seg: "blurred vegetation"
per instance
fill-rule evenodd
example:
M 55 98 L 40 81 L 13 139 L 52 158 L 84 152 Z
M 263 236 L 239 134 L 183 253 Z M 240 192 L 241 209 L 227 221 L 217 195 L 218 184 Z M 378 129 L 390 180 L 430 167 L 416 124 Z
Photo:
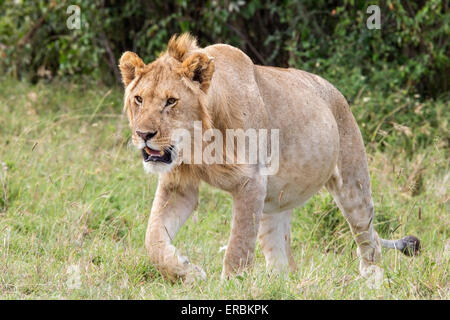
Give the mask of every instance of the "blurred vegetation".
M 131 1 L 115 0 L 39 1 L 0 0 L 0 57 L 0 70 L 17 78 L 46 82 L 55 80 L 84 83 L 119 84 L 118 58 L 124 50 L 136 51 L 147 62 L 153 61 L 163 49 L 172 34 L 189 31 L 197 36 L 202 46 L 222 42 L 240 47 L 258 64 L 297 67 L 320 75 L 332 82 L 347 98 L 354 107 L 354 113 L 361 127 L 365 141 L 383 149 L 387 145 L 395 143 L 411 155 L 420 147 L 433 142 L 438 134 L 440 142 L 448 146 L 448 108 L 429 108 L 425 102 L 433 98 L 448 104 L 450 18 L 447 1 L 432 0 L 422 1 L 361 1 L 287 0 L 275 2 L 266 0 L 231 1 L 227 0 L 173 0 Z M 67 7 L 73 4 L 79 5 L 81 12 L 81 29 L 70 31 L 66 24 L 68 18 Z M 366 23 L 370 15 L 366 12 L 369 4 L 379 4 L 381 11 L 381 29 L 368 29 Z M 436 119 L 445 119 L 443 124 Z
M 35 81 L 41 78 L 52 78 L 56 76 L 86 77 L 110 84 L 121 79 L 116 66 L 121 53 L 126 50 L 136 51 L 149 63 L 163 50 L 171 34 L 189 31 L 196 35 L 203 46 L 219 42 L 229 43 L 242 49 L 258 64 L 295 67 L 319 74 L 336 84 L 351 101 L 365 85 L 388 92 L 399 88 L 426 96 L 437 97 L 448 91 L 450 14 L 447 1 L 436 0 L 402 1 L 398 0 L 378 1 L 362 1 L 288 0 L 280 1 L 258 0 L 189 0 L 161 0 L 143 1 L 107 0 L 34 1 L 12 0 L 0 0 L 0 40 L 1 70 L 19 77 L 26 77 Z M 378 4 L 381 9 L 381 30 L 369 30 L 365 23 L 370 15 L 366 11 L 370 4 Z M 66 12 L 68 5 L 78 5 L 81 10 L 81 30 L 69 30 L 65 23 L 70 15 Z
M 18 78 L 39 82 L 66 82 L 111 85 L 120 83 L 120 75 L 117 65 L 121 53 L 126 50 L 136 51 L 147 62 L 153 61 L 163 49 L 172 34 L 188 31 L 197 36 L 202 46 L 220 42 L 237 46 L 246 52 L 255 63 L 303 69 L 320 75 L 332 82 L 347 98 L 352 106 L 367 144 L 383 151 L 386 146 L 395 145 L 411 156 L 420 148 L 438 140 L 441 145 L 448 147 L 449 52 L 450 18 L 447 1 L 432 0 L 414 1 L 361 1 L 287 0 L 275 2 L 266 0 L 231 1 L 227 0 L 173 0 L 132 1 L 116 0 L 39 1 L 0 0 L 0 57 L 0 71 Z M 81 12 L 81 29 L 70 30 L 66 24 L 68 18 L 67 7 L 74 4 L 79 5 Z M 381 29 L 368 29 L 366 23 L 371 14 L 366 12 L 369 4 L 379 4 L 381 11 Z M 434 107 L 428 102 L 430 98 L 436 102 Z M 444 103 L 447 107 L 436 107 Z

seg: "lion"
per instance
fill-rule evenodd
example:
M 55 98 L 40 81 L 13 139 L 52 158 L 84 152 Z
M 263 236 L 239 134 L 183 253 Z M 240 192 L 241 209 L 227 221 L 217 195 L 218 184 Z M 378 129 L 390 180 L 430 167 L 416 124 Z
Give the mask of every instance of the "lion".
M 357 245 L 357 254 L 360 260 L 359 271 L 364 278 L 370 276 L 381 257 L 381 246 L 398 249 L 409 255 L 416 254 L 419 249 L 419 241 L 414 235 L 398 240 L 384 240 L 379 237 L 373 226 L 374 210 L 366 153 L 361 133 L 344 96 L 331 83 L 316 75 L 300 70 L 257 65 L 241 50 L 226 44 L 216 44 L 201 48 L 193 36 L 187 33 L 171 37 L 165 52 L 147 65 L 135 52 L 124 52 L 119 63 L 125 89 L 124 105 L 132 132 L 132 143 L 142 152 L 144 171 L 159 174 L 158 183 L 146 231 L 145 244 L 150 261 L 167 278 L 172 280 L 181 279 L 188 282 L 207 277 L 201 267 L 191 263 L 172 243 L 177 232 L 197 206 L 200 181 L 230 193 L 233 201 L 231 231 L 223 262 L 222 279 L 241 273 L 252 264 L 257 239 L 265 256 L 267 271 L 277 273 L 295 271 L 296 265 L 290 247 L 291 219 L 293 208 L 301 206 L 324 186 L 328 189 L 349 225 Z M 178 146 L 179 140 L 173 138 L 173 132 L 181 128 L 193 133 L 193 122 L 201 123 L 203 129 L 216 129 L 224 134 L 227 129 L 279 129 L 278 170 L 275 174 L 265 175 L 261 173 L 266 163 L 247 164 L 229 163 L 201 164 L 184 163 Z

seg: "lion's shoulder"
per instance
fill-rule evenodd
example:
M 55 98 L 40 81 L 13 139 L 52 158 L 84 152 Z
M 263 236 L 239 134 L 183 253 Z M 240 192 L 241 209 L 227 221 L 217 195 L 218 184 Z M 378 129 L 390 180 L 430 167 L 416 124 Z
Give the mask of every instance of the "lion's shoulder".
M 253 62 L 250 57 L 241 50 L 237 48 L 227 44 L 215 44 L 204 48 L 203 50 L 210 56 L 214 58 L 215 66 L 224 66 L 235 67 L 240 68 L 241 72 L 252 71 L 254 66 Z

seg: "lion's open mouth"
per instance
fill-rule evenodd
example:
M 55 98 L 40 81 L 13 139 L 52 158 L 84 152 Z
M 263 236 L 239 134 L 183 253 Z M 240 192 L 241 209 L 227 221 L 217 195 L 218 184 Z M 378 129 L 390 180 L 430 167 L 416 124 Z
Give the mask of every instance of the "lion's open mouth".
M 172 156 L 170 151 L 173 147 L 171 146 L 166 150 L 155 150 L 148 147 L 145 147 L 142 151 L 143 158 L 145 162 L 153 161 L 154 162 L 161 162 L 169 164 L 172 162 Z

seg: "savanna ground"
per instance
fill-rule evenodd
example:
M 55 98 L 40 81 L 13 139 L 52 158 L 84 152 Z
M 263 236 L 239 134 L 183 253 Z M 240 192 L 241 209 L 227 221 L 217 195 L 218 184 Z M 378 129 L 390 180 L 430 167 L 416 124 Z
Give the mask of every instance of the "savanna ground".
M 129 143 L 129 132 L 126 119 L 121 115 L 122 100 L 120 88 L 90 88 L 64 83 L 50 85 L 42 84 L 33 85 L 5 78 L 0 87 L 0 154 L 1 167 L 0 202 L 0 299 L 184 299 L 450 299 L 449 272 L 450 242 L 449 238 L 449 191 L 448 130 L 449 108 L 448 101 L 424 100 L 398 92 L 384 98 L 371 91 L 361 92 L 352 102 L 352 109 L 364 133 L 368 154 L 376 213 L 375 226 L 383 238 L 398 238 L 412 233 L 422 240 L 422 254 L 411 259 L 395 251 L 383 250 L 384 281 L 379 289 L 370 289 L 359 275 L 356 248 L 348 226 L 325 189 L 303 207 L 295 210 L 292 232 L 293 250 L 299 271 L 285 278 L 269 278 L 264 272 L 264 258 L 258 246 L 254 267 L 247 274 L 220 283 L 220 274 L 224 251 L 219 249 L 227 243 L 230 230 L 231 200 L 227 194 L 202 184 L 199 206 L 175 239 L 175 245 L 195 263 L 203 267 L 209 280 L 188 286 L 181 283 L 172 284 L 163 279 L 147 260 L 144 244 L 145 231 L 157 180 L 156 176 L 143 174 L 140 154 Z M 396 104 L 392 111 L 371 122 L 365 122 L 367 110 L 377 110 L 377 104 Z M 418 119 L 414 124 L 393 122 L 394 113 L 406 109 Z M 419 136 L 429 136 L 426 144 L 416 140 Z

